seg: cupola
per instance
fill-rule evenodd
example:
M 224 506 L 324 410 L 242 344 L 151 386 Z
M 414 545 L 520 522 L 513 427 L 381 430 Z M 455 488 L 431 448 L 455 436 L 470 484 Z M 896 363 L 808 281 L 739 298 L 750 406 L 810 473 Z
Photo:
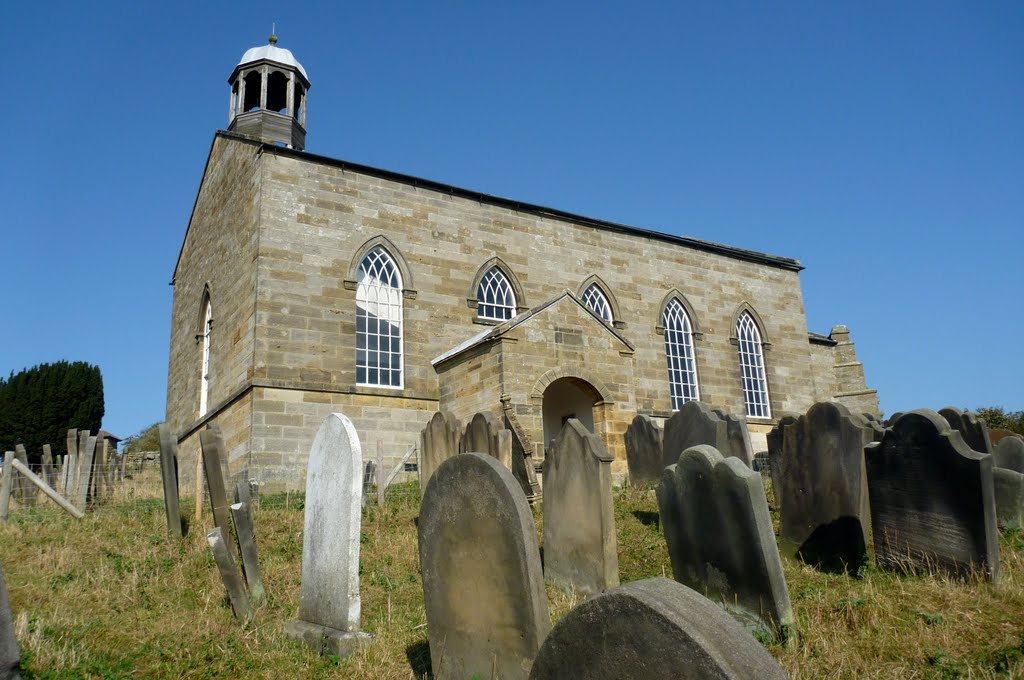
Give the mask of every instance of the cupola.
M 277 36 L 272 34 L 267 45 L 252 48 L 246 51 L 228 79 L 231 88 L 229 130 L 234 131 L 300 150 L 305 149 L 306 99 L 310 84 L 304 69 L 289 50 L 277 47 Z

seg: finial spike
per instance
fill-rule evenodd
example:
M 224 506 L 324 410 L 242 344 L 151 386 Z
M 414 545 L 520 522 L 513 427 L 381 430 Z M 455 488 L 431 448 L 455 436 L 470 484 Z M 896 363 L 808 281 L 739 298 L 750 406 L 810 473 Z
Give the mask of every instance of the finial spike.
M 272 31 L 269 37 L 269 44 L 276 45 L 278 40 L 276 34 L 276 22 L 272 22 Z

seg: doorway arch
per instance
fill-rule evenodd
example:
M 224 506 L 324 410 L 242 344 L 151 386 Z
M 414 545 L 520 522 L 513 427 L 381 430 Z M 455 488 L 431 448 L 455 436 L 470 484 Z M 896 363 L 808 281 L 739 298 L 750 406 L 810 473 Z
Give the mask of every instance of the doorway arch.
M 603 404 L 602 395 L 594 386 L 582 378 L 565 376 L 554 380 L 543 390 L 542 413 L 545 452 L 549 450 L 551 444 L 568 418 L 577 418 L 589 432 L 599 433 L 603 418 L 603 410 L 597 407 Z

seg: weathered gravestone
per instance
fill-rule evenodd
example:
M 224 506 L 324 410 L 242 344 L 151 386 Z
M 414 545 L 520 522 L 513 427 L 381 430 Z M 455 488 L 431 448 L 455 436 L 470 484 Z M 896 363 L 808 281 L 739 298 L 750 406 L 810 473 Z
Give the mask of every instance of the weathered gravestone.
M 782 484 L 780 476 L 782 466 L 781 461 L 783 446 L 783 429 L 797 422 L 798 416 L 791 414 L 786 414 L 781 417 L 777 425 L 766 435 L 769 472 L 777 507 L 779 500 L 779 490 Z
M 587 600 L 570 611 L 557 623 L 541 647 L 530 675 L 531 680 L 562 680 L 566 678 L 585 678 L 589 680 L 619 680 L 633 678 L 648 680 L 785 680 L 789 676 L 758 641 L 719 608 L 695 591 L 666 578 L 653 578 L 629 583 Z
M 886 432 L 881 442 L 867 445 L 866 460 L 876 558 L 882 568 L 901 570 L 914 567 L 942 571 L 958 576 L 969 576 L 978 573 L 992 581 L 998 577 L 999 555 L 991 456 L 972 450 L 938 413 L 928 410 L 919 410 L 903 414 Z
M 207 539 L 226 590 L 235 618 L 245 622 L 251 618 L 252 611 L 249 598 L 240 576 L 230 548 L 221 527 L 216 527 L 207 534 Z
M 657 493 L 661 521 L 668 546 L 675 579 L 722 604 L 729 613 L 751 631 L 782 639 L 796 627 L 760 475 L 734 457 L 724 458 L 711 446 L 699 445 L 686 450 L 676 464 L 665 469 Z
M 161 472 L 165 504 L 165 510 L 168 532 L 172 537 L 181 538 L 184 534 L 179 508 L 178 464 L 176 442 L 165 422 L 158 425 Z
M 711 411 L 727 423 L 727 433 L 730 444 L 728 453 L 720 452 L 727 457 L 737 457 L 749 467 L 752 467 L 754 455 L 746 420 L 721 408 L 715 408 Z
M 418 524 L 418 542 L 433 675 L 438 680 L 475 677 L 514 680 L 527 678 L 536 653 L 551 627 L 533 518 L 520 484 L 498 460 L 474 452 L 448 459 L 438 467 L 425 489 Z
M 1001 439 L 995 447 L 993 453 L 993 464 L 997 467 L 1012 470 L 1020 473 L 1024 473 L 1024 440 L 1017 437 L 1009 437 Z
M 808 563 L 830 571 L 856 572 L 866 561 L 870 540 L 871 518 L 864 457 L 864 446 L 881 438 L 882 430 L 872 429 L 861 416 L 852 414 L 844 405 L 832 402 L 821 402 L 813 405 L 803 417 L 779 427 L 782 440 L 781 454 L 777 456 L 779 486 L 774 489 L 780 512 L 780 535 L 784 550 Z
M 1008 437 L 1012 437 L 1024 440 L 1020 434 L 1004 428 L 993 428 L 989 430 L 990 441 L 993 447 L 997 447 L 1002 440 Z
M 543 465 L 544 493 L 544 572 L 546 582 L 556 585 L 568 592 L 576 591 L 586 594 L 601 592 L 619 584 L 614 514 L 611 484 L 611 467 L 614 457 L 608 453 L 599 436 L 589 432 L 576 418 L 570 418 L 561 429 L 551 453 L 545 457 Z
M 212 509 L 215 525 L 222 529 L 224 536 L 230 536 L 230 505 L 227 495 L 222 461 L 226 460 L 221 433 L 218 428 L 209 427 L 200 432 L 200 442 L 205 479 Z
M 630 484 L 640 488 L 650 488 L 656 486 L 661 478 L 663 452 L 662 431 L 650 418 L 644 415 L 636 415 L 624 436 Z
M 960 433 L 964 441 L 971 449 L 983 453 L 992 453 L 993 449 L 985 421 L 974 414 L 952 407 L 945 407 L 938 412 L 948 423 L 952 428 Z
M 301 584 L 298 620 L 287 622 L 283 631 L 288 638 L 304 642 L 321 653 L 326 652 L 339 656 L 351 655 L 372 638 L 359 630 L 361 610 L 359 571 L 362 478 L 363 470 L 361 445 L 355 428 L 347 417 L 339 413 L 331 413 L 320 427 L 314 439 L 308 462 L 305 502 Z
M 664 429 L 663 468 L 675 464 L 683 451 L 696 445 L 708 445 L 716 449 L 725 457 L 736 457 L 749 467 L 752 459 L 751 448 L 745 425 L 740 426 L 737 420 L 730 421 L 700 401 L 689 401 L 667 420 Z
M 14 630 L 14 626 L 2 564 L 0 567 L 0 680 L 20 680 L 20 653 Z
M 238 502 L 230 506 L 235 528 L 236 538 L 240 555 L 242 559 L 243 572 L 249 591 L 249 595 L 252 605 L 259 606 L 264 603 L 266 596 L 259 565 L 253 518 L 250 506 L 247 502 Z
M 421 432 L 420 438 L 419 467 L 421 489 L 425 489 L 430 477 L 439 465 L 450 457 L 459 455 L 460 437 L 463 431 L 462 426 L 458 419 L 450 413 L 445 411 L 439 411 L 434 413 L 427 425 Z
M 477 412 L 467 425 L 461 440 L 461 452 L 471 452 L 484 453 L 496 459 L 511 471 L 512 467 L 512 441 L 511 432 L 503 428 L 495 415 L 489 412 Z

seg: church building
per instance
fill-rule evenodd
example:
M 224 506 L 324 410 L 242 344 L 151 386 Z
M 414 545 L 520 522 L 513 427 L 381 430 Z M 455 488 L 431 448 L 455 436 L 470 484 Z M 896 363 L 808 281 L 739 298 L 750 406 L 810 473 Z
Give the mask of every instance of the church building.
M 817 400 L 842 401 L 854 411 L 878 413 L 877 394 L 867 386 L 846 327 L 836 325 L 828 336 L 807 332 L 797 260 L 595 219 L 305 152 L 309 80 L 302 65 L 271 36 L 270 44 L 248 50 L 231 73 L 229 127 L 215 134 L 173 276 L 174 285 L 166 417 L 179 445 L 183 477 L 193 473 L 201 429 L 214 424 L 222 430 L 232 475 L 244 472 L 271 488 L 302 488 L 311 439 L 328 413 L 339 410 L 354 421 L 367 459 L 381 447 L 390 465 L 418 443 L 420 431 L 436 410 L 448 410 L 465 423 L 476 411 L 491 412 L 513 432 L 514 447 L 539 459 L 566 417 L 574 416 L 602 438 L 621 471 L 625 466 L 623 433 L 637 413 L 662 420 L 693 398 L 746 417 L 756 451 L 765 450 L 764 435 L 785 413 L 802 413 Z

